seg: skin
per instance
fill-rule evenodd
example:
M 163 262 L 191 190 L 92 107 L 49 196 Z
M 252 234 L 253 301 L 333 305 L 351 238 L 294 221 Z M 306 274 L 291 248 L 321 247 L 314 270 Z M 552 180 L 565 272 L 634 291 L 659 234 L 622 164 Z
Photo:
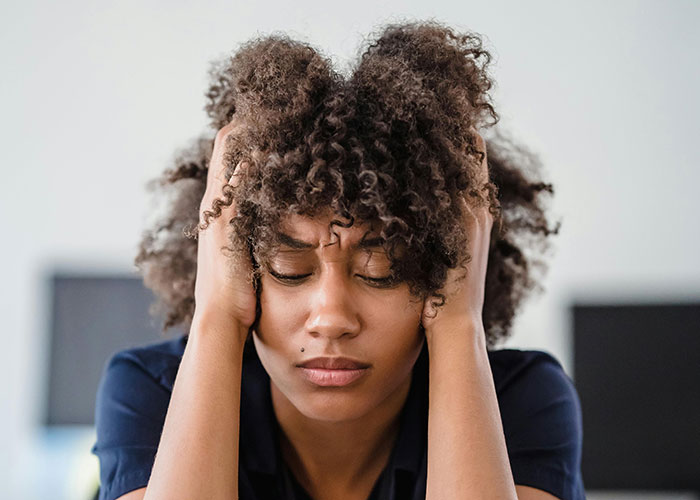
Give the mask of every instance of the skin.
M 435 314 L 429 301 L 425 302 L 422 320 L 426 335 L 430 359 L 429 379 L 428 462 L 426 499 L 431 500 L 473 498 L 488 499 L 551 500 L 557 497 L 538 489 L 514 484 L 507 451 L 496 392 L 488 358 L 482 316 L 489 244 L 493 219 L 487 207 L 469 205 L 465 199 L 459 199 L 463 206 L 464 224 L 469 234 L 467 251 L 471 258 L 465 269 L 451 269 L 441 292 L 446 296 L 446 304 Z M 481 184 L 485 185 L 489 177 L 484 140 L 473 130 L 477 136 L 479 149 L 484 152 L 481 168 Z
M 255 316 L 256 297 L 249 279 L 240 271 L 251 264 L 245 255 L 229 255 L 221 250 L 228 244 L 228 220 L 235 215 L 236 208 L 234 203 L 222 210 L 222 216 L 212 219 L 210 224 L 199 232 L 195 296 L 196 306 L 188 340 L 176 376 L 155 459 L 144 497 L 149 500 L 189 500 L 195 498 L 229 500 L 238 498 L 238 474 L 230 474 L 238 470 L 240 397 L 244 343 Z M 225 178 L 224 150 L 228 135 L 236 132 L 238 124 L 232 122 L 217 133 L 207 178 L 207 187 L 200 206 L 200 222 L 206 223 L 206 215 L 215 200 L 239 181 L 244 166 L 239 164 L 230 180 Z
M 365 500 L 383 467 L 396 440 L 399 413 L 408 394 L 410 374 L 424 342 L 428 343 L 431 362 L 427 498 L 518 498 L 522 500 L 550 500 L 556 497 L 537 489 L 513 484 L 484 342 L 481 314 L 491 220 L 487 210 L 464 210 L 473 259 L 466 270 L 451 270 L 443 290 L 448 301 L 435 317 L 429 303 L 415 300 L 404 285 L 377 289 L 362 278 L 386 276 L 387 262 L 376 250 L 368 261 L 366 253 L 352 248 L 371 227 L 359 225 L 348 228 L 334 227 L 337 237 L 328 232 L 328 213 L 309 220 L 290 215 L 284 228 L 288 235 L 310 242 L 314 248 L 304 252 L 280 252 L 271 263 L 276 272 L 311 275 L 292 287 L 264 274 L 261 298 L 262 316 L 253 338 L 262 363 L 270 376 L 273 408 L 284 434 L 281 447 L 285 461 L 302 484 L 316 500 Z M 197 306 L 189 340 L 176 380 L 149 486 L 119 497 L 130 500 L 145 498 L 237 498 L 237 476 L 229 473 L 238 468 L 238 425 L 228 417 L 240 412 L 240 383 L 243 343 L 255 316 L 255 297 L 251 287 L 235 270 L 238 265 L 250 265 L 243 256 L 233 263 L 223 258 L 220 250 L 227 238 L 225 221 L 236 213 L 234 203 L 200 236 L 195 294 Z M 345 388 L 316 388 L 304 383 L 294 364 L 323 355 L 354 357 L 372 365 L 361 381 Z M 225 183 L 237 180 L 223 178 L 222 154 L 225 137 L 236 130 L 231 123 L 217 134 L 202 211 L 209 207 Z
M 383 288 L 365 278 L 385 278 L 389 273 L 389 262 L 381 247 L 371 249 L 371 254 L 354 246 L 365 234 L 370 237 L 379 235 L 368 226 L 355 224 L 349 228 L 334 227 L 334 236 L 327 225 L 334 215 L 308 218 L 293 214 L 283 221 L 283 233 L 309 243 L 314 247 L 303 251 L 283 246 L 270 262 L 273 274 L 311 275 L 293 282 L 281 281 L 267 271 L 262 277 L 261 318 L 254 340 L 261 362 L 270 376 L 273 408 L 285 436 L 283 450 L 297 476 L 315 498 L 349 498 L 352 492 L 358 498 L 366 498 L 388 458 L 398 431 L 398 418 L 409 391 L 413 366 L 419 355 L 425 339 L 419 328 L 423 304 L 421 300 L 411 296 L 405 283 Z M 296 364 L 317 356 L 346 356 L 372 365 L 364 377 L 351 387 L 317 387 L 306 381 Z
M 448 301 L 436 314 L 429 301 L 412 298 L 405 283 L 379 289 L 365 278 L 388 276 L 389 262 L 379 247 L 369 255 L 352 247 L 362 238 L 378 236 L 371 226 L 335 227 L 333 235 L 327 226 L 334 214 L 310 218 L 290 214 L 281 227 L 284 233 L 311 246 L 305 250 L 283 247 L 269 263 L 270 271 L 262 276 L 261 318 L 254 340 L 263 365 L 270 376 L 273 408 L 282 430 L 282 453 L 296 477 L 314 499 L 366 499 L 386 463 L 397 436 L 399 415 L 410 389 L 411 371 L 426 339 L 432 356 L 431 378 L 443 384 L 432 383 L 429 433 L 433 433 L 432 466 L 429 471 L 428 492 L 429 498 L 448 498 L 465 493 L 484 493 L 476 488 L 489 483 L 489 493 L 498 497 L 552 498 L 548 493 L 517 489 L 513 482 L 486 352 L 481 315 L 490 235 L 493 219 L 486 207 L 471 207 L 462 199 L 472 258 L 466 269 L 452 269 L 442 290 Z M 356 387 L 349 388 L 318 388 L 305 382 L 295 364 L 319 355 L 343 355 L 371 363 L 371 369 Z M 460 465 L 469 463 L 477 454 L 465 453 L 447 439 L 438 439 L 450 432 L 473 434 L 471 444 L 484 435 L 478 460 L 482 470 L 466 475 Z M 463 359 L 448 353 L 463 346 L 473 356 L 475 373 L 462 369 Z M 471 428 L 459 426 L 466 405 L 471 412 L 479 410 L 481 421 Z M 469 401 L 459 409 L 451 406 L 453 394 L 463 389 Z M 463 385 L 456 372 L 467 373 L 473 383 Z M 488 181 L 486 157 L 482 164 L 482 184 Z M 443 481 L 439 475 L 460 479 Z M 485 143 L 479 135 L 480 147 L 485 152 Z M 306 348 L 303 356 L 297 350 L 301 345 Z M 302 277 L 284 280 L 280 275 Z

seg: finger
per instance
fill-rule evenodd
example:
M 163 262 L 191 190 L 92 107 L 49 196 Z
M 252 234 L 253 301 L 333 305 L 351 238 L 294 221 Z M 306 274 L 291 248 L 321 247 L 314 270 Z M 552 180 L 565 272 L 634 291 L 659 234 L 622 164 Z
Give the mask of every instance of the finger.
M 490 211 L 490 207 L 489 205 L 474 207 L 469 204 L 463 196 L 460 201 L 462 205 L 464 225 L 469 235 L 470 241 L 474 240 L 477 236 L 483 232 L 490 234 L 493 223 L 493 217 Z
M 248 161 L 240 160 L 236 166 L 233 173 L 227 183 L 230 187 L 235 188 L 239 185 L 244 174 L 249 165 Z M 237 212 L 235 196 L 232 195 L 231 204 L 227 206 L 222 206 L 222 215 L 224 215 L 228 218 L 234 217 Z M 222 186 L 222 197 L 224 190 Z
M 220 184 L 217 180 L 214 185 L 208 186 L 200 204 L 200 223 L 203 223 L 205 218 L 205 212 L 215 210 L 215 204 L 220 205 L 221 216 L 216 219 L 223 219 L 232 217 L 236 212 L 236 202 L 234 197 L 229 205 L 221 205 L 221 201 L 226 199 L 225 186 L 228 185 L 233 188 L 237 187 L 245 171 L 248 167 L 249 163 L 242 160 L 236 166 L 232 175 L 228 181 L 224 180 Z M 211 223 L 217 224 L 216 220 Z
M 225 176 L 226 165 L 224 159 L 226 151 L 226 145 L 228 137 L 237 132 L 243 124 L 237 120 L 233 120 L 219 130 L 216 135 L 209 165 L 209 169 L 207 173 L 207 185 L 208 189 L 212 184 L 221 186 L 227 183 Z
M 477 136 L 481 139 L 479 146 L 480 151 L 484 154 L 483 158 L 479 166 L 479 177 L 481 185 L 484 186 L 489 183 L 489 178 L 488 165 L 486 145 L 485 142 L 481 136 Z
M 231 177 L 228 181 L 228 185 L 229 184 L 235 187 L 239 184 L 243 174 L 249 167 L 249 162 L 242 160 L 237 164 Z
M 476 148 L 479 152 L 483 153 L 483 157 L 479 166 L 478 165 L 479 170 L 478 174 L 479 184 L 482 186 L 486 185 L 489 181 L 486 143 L 482 136 L 478 132 L 474 127 L 470 127 L 470 132 L 474 135 L 476 144 Z
M 469 245 L 473 241 L 475 233 L 477 230 L 477 218 L 475 214 L 475 209 L 471 207 L 465 198 L 461 197 L 461 201 L 463 214 L 463 224 L 465 228 L 468 235 L 469 241 Z

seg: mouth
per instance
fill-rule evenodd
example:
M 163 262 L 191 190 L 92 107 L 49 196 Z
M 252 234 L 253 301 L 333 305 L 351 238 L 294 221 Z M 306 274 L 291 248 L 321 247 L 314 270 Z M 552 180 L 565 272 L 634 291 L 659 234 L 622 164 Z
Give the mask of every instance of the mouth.
M 349 385 L 361 378 L 368 371 L 367 367 L 363 368 L 349 369 L 335 369 L 311 368 L 300 366 L 304 377 L 310 382 L 318 386 L 329 387 L 339 387 Z
M 371 365 L 367 363 L 354 359 L 345 357 L 316 357 L 303 362 L 297 365 L 302 371 L 302 373 L 307 381 L 317 386 L 328 387 L 338 387 L 347 386 L 355 382 L 368 372 Z
M 334 370 L 356 370 L 368 368 L 371 365 L 354 359 L 343 357 L 318 357 L 303 362 L 297 365 L 299 367 L 315 369 Z

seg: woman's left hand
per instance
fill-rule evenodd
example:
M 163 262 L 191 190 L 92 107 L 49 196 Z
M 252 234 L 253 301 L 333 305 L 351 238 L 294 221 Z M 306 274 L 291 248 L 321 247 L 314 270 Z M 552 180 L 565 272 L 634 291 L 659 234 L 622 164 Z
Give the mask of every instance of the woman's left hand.
M 469 205 L 465 198 L 460 198 L 464 214 L 464 223 L 468 233 L 468 253 L 472 259 L 467 263 L 466 272 L 463 267 L 449 270 L 445 284 L 439 292 L 445 296 L 445 303 L 436 310 L 431 304 L 431 297 L 425 298 L 422 316 L 422 323 L 425 329 L 427 339 L 430 344 L 432 334 L 436 331 L 451 331 L 468 329 L 484 336 L 482 314 L 484 299 L 485 281 L 493 218 L 489 211 L 488 205 L 478 208 Z M 485 153 L 481 166 L 482 181 L 481 185 L 485 186 L 489 179 L 488 172 L 485 140 L 477 133 L 477 143 L 480 150 Z

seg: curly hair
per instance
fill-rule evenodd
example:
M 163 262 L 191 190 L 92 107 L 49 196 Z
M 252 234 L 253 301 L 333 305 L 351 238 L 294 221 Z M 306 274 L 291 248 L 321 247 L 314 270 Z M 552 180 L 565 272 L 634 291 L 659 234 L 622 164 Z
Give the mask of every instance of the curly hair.
M 277 33 L 245 42 L 232 56 L 212 64 L 205 108 L 213 130 L 176 153 L 173 165 L 149 186 L 164 203 L 164 211 L 144 232 L 135 261 L 147 286 L 157 294 L 150 313 L 164 316 L 163 330 L 182 324 L 188 331 L 193 317 L 198 233 L 235 198 L 238 212 L 229 222 L 232 250 L 249 252 L 254 265 L 250 276 L 259 292 L 260 270 L 281 243 L 276 238 L 282 218 L 289 213 L 312 216 L 331 209 L 336 216 L 329 224 L 349 227 L 356 221 L 378 223 L 394 278 L 408 284 L 412 295 L 445 301 L 439 293 L 450 269 L 468 263 L 467 234 L 458 197 L 465 195 L 472 205 L 488 206 L 494 220 L 490 245 L 482 315 L 488 348 L 508 337 L 514 317 L 531 289 L 543 289 L 534 275 L 535 268 L 546 269 L 543 257 L 550 235 L 558 232 L 560 223 L 550 230 L 541 193 L 553 194 L 552 185 L 539 180 L 540 162 L 534 154 L 495 133 L 488 141 L 489 183 L 480 186 L 478 171 L 484 153 L 478 149 L 476 131 L 491 128 L 499 121 L 489 93 L 493 83 L 487 70 L 491 58 L 477 33 L 460 33 L 433 20 L 385 25 L 345 76 L 333 70 L 331 62 L 315 48 Z M 222 194 L 201 224 L 199 214 L 215 132 L 235 118 L 247 124 L 242 133 L 227 139 L 225 159 L 227 179 L 241 160 L 250 164 L 236 189 Z

